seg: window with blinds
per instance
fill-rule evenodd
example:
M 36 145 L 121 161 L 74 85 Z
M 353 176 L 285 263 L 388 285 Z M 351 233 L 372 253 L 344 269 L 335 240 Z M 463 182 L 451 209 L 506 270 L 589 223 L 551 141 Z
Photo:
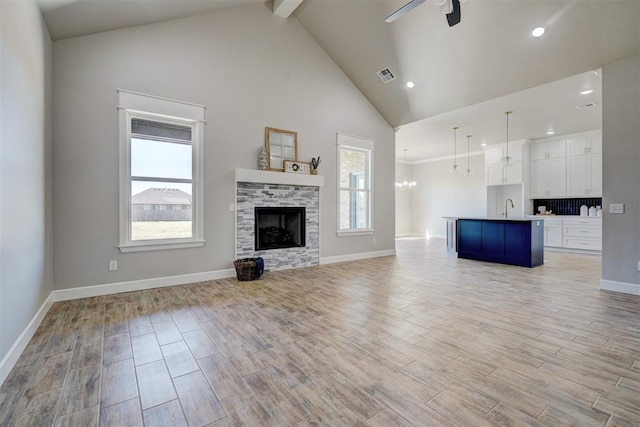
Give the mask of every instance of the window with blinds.
M 202 167 L 201 154 L 203 122 L 192 114 L 181 117 L 174 114 L 183 110 L 193 113 L 192 108 L 184 108 L 180 103 L 151 97 L 144 99 L 144 105 L 149 111 L 140 111 L 136 107 L 141 95 L 125 92 L 125 102 L 121 101 L 121 184 L 121 238 L 120 247 L 124 252 L 135 250 L 154 250 L 177 247 L 202 246 Z M 133 94 L 134 108 L 122 108 Z M 166 115 L 169 109 L 173 114 Z

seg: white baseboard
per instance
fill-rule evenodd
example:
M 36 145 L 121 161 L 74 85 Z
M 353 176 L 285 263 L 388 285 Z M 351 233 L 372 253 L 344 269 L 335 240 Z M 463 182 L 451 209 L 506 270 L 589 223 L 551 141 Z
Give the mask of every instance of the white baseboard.
M 412 237 L 425 237 L 425 234 L 423 233 L 411 232 L 406 232 L 402 233 L 396 233 L 395 238 Z
M 409 238 L 423 238 L 428 239 L 433 238 L 442 239 L 446 239 L 446 235 L 442 234 L 431 234 L 427 237 L 424 233 L 398 233 L 395 237 L 396 239 Z
M 0 363 L 0 386 L 2 385 L 17 361 L 33 336 L 54 301 L 53 298 L 53 293 L 50 293 L 30 322 L 18 338 Z
M 211 280 L 235 277 L 236 274 L 235 269 L 228 269 L 214 271 L 188 274 L 155 278 L 90 286 L 56 290 L 52 292 L 53 296 L 53 301 L 61 301 L 114 294 L 135 291 L 193 283 Z
M 611 291 L 629 294 L 636 295 L 640 296 L 640 285 L 631 283 L 620 282 L 602 279 L 600 282 L 600 289 L 602 290 Z
M 395 249 L 386 250 L 373 252 L 368 252 L 351 254 L 328 257 L 320 257 L 320 265 L 336 263 L 358 260 L 363 259 L 380 257 L 387 256 L 395 256 L 396 254 Z

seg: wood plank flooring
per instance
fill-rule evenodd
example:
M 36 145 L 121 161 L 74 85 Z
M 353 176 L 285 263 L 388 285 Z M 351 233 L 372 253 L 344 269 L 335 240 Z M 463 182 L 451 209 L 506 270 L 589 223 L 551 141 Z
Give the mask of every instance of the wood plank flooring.
M 446 254 L 443 240 L 410 239 L 397 241 L 398 256 L 269 273 L 260 280 L 246 283 L 231 279 L 55 303 L 0 390 L 0 426 L 177 426 L 306 425 L 437 426 L 536 425 L 621 426 L 640 425 L 640 297 L 598 291 L 601 264 L 599 256 L 546 252 L 546 265 L 533 269 L 461 260 Z

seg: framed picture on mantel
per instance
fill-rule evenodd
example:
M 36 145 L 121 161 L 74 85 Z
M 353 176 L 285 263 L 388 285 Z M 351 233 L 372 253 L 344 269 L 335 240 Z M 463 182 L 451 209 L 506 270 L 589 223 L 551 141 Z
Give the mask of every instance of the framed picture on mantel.
M 285 160 L 293 161 L 297 161 L 297 132 L 274 128 L 265 127 L 265 147 L 267 152 L 268 170 L 277 171 L 284 171 L 285 166 L 284 163 Z

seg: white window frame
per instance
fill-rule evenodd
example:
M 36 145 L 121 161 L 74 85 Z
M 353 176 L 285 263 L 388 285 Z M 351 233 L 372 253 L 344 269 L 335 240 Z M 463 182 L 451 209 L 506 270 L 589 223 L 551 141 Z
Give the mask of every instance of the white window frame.
M 346 236 L 369 235 L 374 233 L 373 220 L 373 168 L 374 140 L 364 138 L 341 133 L 336 133 L 337 171 L 337 230 L 336 234 L 339 236 Z M 368 228 L 358 228 L 340 229 L 341 208 L 340 197 L 342 191 L 357 190 L 350 188 L 344 188 L 340 186 L 341 168 L 341 149 L 345 149 L 363 152 L 366 154 L 366 167 L 364 172 L 365 182 L 365 191 L 367 194 L 367 217 Z
M 205 110 L 204 106 L 118 89 L 119 131 L 119 248 L 122 253 L 200 247 L 204 246 L 204 138 Z M 189 126 L 192 128 L 192 237 L 188 238 L 156 239 L 152 240 L 131 240 L 131 124 L 132 118 L 141 118 Z

